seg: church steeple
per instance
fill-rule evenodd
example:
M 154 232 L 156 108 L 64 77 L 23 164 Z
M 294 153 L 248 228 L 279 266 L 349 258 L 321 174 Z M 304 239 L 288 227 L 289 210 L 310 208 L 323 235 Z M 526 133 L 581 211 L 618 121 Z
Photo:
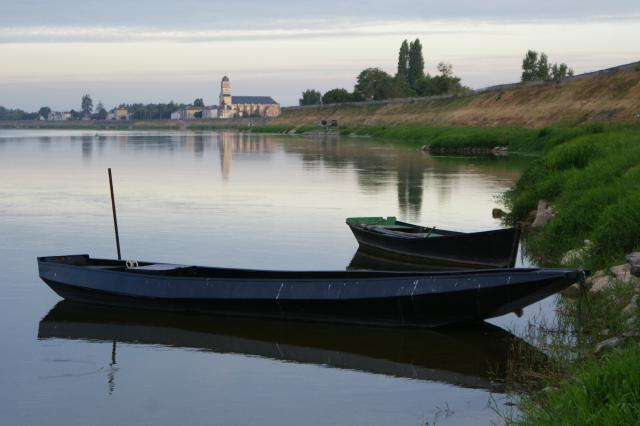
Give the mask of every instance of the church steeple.
M 232 103 L 231 91 L 230 86 L 230 82 L 228 77 L 224 76 L 221 81 L 220 98 L 220 108 L 230 107 Z

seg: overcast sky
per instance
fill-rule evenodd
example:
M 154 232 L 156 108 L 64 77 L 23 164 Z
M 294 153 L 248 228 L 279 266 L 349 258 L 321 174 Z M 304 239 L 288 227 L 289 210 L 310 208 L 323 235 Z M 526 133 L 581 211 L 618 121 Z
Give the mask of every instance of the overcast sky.
M 438 61 L 452 62 L 455 73 L 472 88 L 519 80 L 521 59 L 528 48 L 547 52 L 552 62 L 567 62 L 578 73 L 640 60 L 640 0 L 578 1 L 445 1 L 306 1 L 231 1 L 95 0 L 46 2 L 29 0 L 14 1 L 0 0 L 0 105 L 34 111 L 45 104 L 55 109 L 78 109 L 83 92 L 111 107 L 122 102 L 190 102 L 202 96 L 207 104 L 217 103 L 220 78 L 226 73 L 231 78 L 232 92 L 239 95 L 270 95 L 284 105 L 296 104 L 301 91 L 310 87 L 324 91 L 338 86 L 352 90 L 358 71 L 374 65 L 394 73 L 398 47 L 404 38 L 421 38 L 428 72 L 434 72 Z

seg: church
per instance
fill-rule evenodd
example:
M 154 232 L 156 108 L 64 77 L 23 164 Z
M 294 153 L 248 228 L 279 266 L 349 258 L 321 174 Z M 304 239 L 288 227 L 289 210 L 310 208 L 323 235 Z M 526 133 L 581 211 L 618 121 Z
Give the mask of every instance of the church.
M 281 110 L 280 105 L 270 96 L 231 96 L 230 79 L 225 75 L 222 79 L 221 84 L 218 111 L 218 118 L 248 117 L 275 117 L 281 114 Z

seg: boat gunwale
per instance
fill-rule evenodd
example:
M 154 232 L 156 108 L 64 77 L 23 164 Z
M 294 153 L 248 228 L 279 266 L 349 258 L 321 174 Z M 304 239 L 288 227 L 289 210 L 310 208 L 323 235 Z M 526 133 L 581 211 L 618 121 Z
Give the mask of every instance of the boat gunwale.
M 190 276 L 170 275 L 162 272 L 156 273 L 140 270 L 119 269 L 115 270 L 107 268 L 95 269 L 90 269 L 90 265 L 76 265 L 44 259 L 70 256 L 47 256 L 38 258 L 38 264 L 47 264 L 62 268 L 76 270 L 90 270 L 94 272 L 114 274 L 126 274 L 131 276 L 177 280 L 214 280 L 218 279 L 235 280 L 246 282 L 281 282 L 285 279 L 295 280 L 297 282 L 317 282 L 322 280 L 365 281 L 387 281 L 391 279 L 448 279 L 452 276 L 459 276 L 466 279 L 476 276 L 486 276 L 504 274 L 506 270 L 511 274 L 518 274 L 533 273 L 546 276 L 565 275 L 578 271 L 571 268 L 505 268 L 427 271 L 389 271 L 357 270 L 353 271 L 345 270 L 324 270 L 320 271 L 308 270 L 293 271 L 287 270 L 266 270 L 235 268 L 222 268 L 192 265 L 181 265 L 158 262 L 142 262 L 158 265 L 169 265 L 182 266 L 186 268 L 200 268 L 214 272 L 219 271 L 251 273 L 259 274 L 263 273 L 304 274 L 339 274 L 339 276 L 327 277 L 302 277 L 292 276 L 270 277 L 250 276 L 246 277 L 230 276 Z M 71 255 L 75 256 L 87 256 L 89 260 L 101 260 L 112 261 L 109 259 L 92 258 L 87 255 Z M 371 274 L 371 276 L 350 276 L 358 274 Z
M 435 227 L 431 228 L 425 227 L 428 229 L 432 229 L 435 235 L 429 239 L 433 238 L 438 240 L 442 239 L 453 238 L 464 236 L 474 236 L 493 233 L 500 233 L 519 229 L 516 227 L 511 227 L 478 231 L 464 232 L 441 229 Z M 376 235 L 383 235 L 364 226 L 347 223 L 350 228 L 354 228 L 361 231 Z M 402 240 L 406 240 L 406 238 L 400 237 L 390 234 L 384 234 L 384 238 L 390 238 Z M 397 223 L 418 228 L 420 227 L 416 225 L 398 221 Z M 429 240 L 425 238 L 414 238 L 410 240 Z M 447 232 L 447 235 L 438 234 L 438 232 Z M 396 231 L 400 233 L 403 231 Z

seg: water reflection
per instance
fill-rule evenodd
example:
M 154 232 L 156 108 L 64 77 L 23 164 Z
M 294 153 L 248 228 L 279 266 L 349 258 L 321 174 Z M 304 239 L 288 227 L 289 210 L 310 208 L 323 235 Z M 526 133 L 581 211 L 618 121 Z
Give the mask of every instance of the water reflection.
M 361 269 L 368 270 L 378 270 L 401 271 L 411 270 L 416 271 L 431 271 L 454 270 L 464 269 L 464 268 L 448 265 L 440 265 L 435 263 L 431 264 L 425 263 L 412 263 L 408 261 L 400 261 L 396 259 L 392 259 L 375 255 L 360 248 L 358 248 L 350 262 L 345 269 L 350 270 L 357 270 Z
M 116 367 L 116 342 L 140 345 L 153 345 L 256 356 L 286 362 L 322 365 L 331 368 L 354 370 L 374 374 L 440 382 L 467 388 L 475 388 L 497 391 L 503 391 L 509 353 L 515 343 L 524 344 L 511 334 L 498 327 L 485 323 L 459 328 L 430 330 L 351 326 L 187 315 L 158 313 L 61 301 L 39 322 L 38 339 L 65 339 L 113 343 L 107 378 L 109 389 L 113 392 Z
M 334 136 L 322 136 L 315 138 L 255 134 L 232 131 L 201 132 L 93 132 L 62 132 L 39 136 L 41 150 L 50 149 L 51 143 L 66 141 L 74 145 L 79 143 L 83 159 L 87 161 L 96 155 L 96 145 L 100 151 L 107 146 L 114 146 L 123 151 L 192 152 L 195 157 L 203 158 L 209 150 L 219 158 L 220 176 L 225 182 L 231 179 L 232 163 L 259 160 L 281 168 L 279 153 L 285 153 L 287 161 L 297 156 L 304 169 L 310 171 L 326 170 L 338 172 L 353 172 L 359 187 L 363 193 L 375 194 L 391 189 L 395 190 L 397 201 L 397 214 L 409 220 L 419 220 L 425 209 L 432 215 L 435 206 L 455 203 L 452 194 L 468 184 L 468 175 L 484 175 L 492 185 L 496 180 L 514 182 L 519 175 L 525 160 L 519 162 L 513 159 L 459 158 L 434 157 L 412 146 L 400 148 Z M 0 139 L 2 143 L 23 140 L 30 135 L 21 136 L 11 133 Z M 475 181 L 479 194 L 488 192 L 486 188 L 481 188 L 482 181 Z
M 270 139 L 262 135 L 255 135 L 251 134 L 225 131 L 221 131 L 218 135 L 218 148 L 221 166 L 221 173 L 224 180 L 228 179 L 230 175 L 232 157 L 234 153 L 259 155 L 264 154 L 270 154 L 274 152 L 274 146 Z

